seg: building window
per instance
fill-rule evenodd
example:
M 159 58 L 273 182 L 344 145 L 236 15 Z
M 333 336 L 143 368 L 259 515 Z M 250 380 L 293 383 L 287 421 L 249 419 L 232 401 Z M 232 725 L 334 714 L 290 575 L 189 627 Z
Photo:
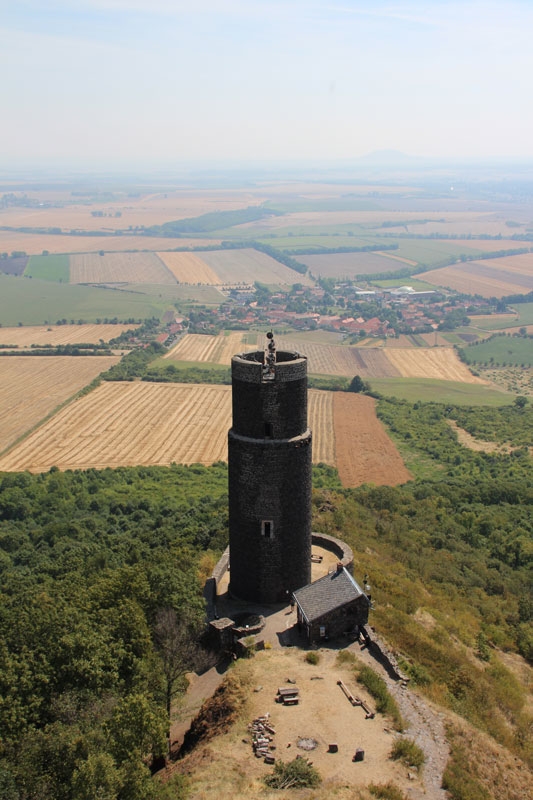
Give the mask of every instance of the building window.
M 272 423 L 264 423 L 264 430 L 265 438 L 273 438 L 273 427 Z
M 268 539 L 272 539 L 274 535 L 274 525 L 272 520 L 262 520 L 261 525 L 261 533 L 264 537 Z

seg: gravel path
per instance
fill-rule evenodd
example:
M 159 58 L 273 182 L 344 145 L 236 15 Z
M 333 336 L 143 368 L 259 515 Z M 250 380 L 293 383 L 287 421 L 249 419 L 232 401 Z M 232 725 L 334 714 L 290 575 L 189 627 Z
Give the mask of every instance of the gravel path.
M 450 796 L 441 788 L 443 772 L 449 757 L 449 750 L 444 727 L 444 715 L 436 710 L 418 694 L 412 690 L 403 682 L 393 679 L 386 670 L 371 654 L 365 647 L 355 644 L 349 648 L 366 664 L 376 671 L 386 683 L 389 691 L 396 701 L 403 717 L 409 726 L 405 733 L 406 737 L 414 740 L 423 751 L 426 758 L 422 775 L 426 791 L 413 787 L 410 791 L 411 797 L 417 800 L 446 800 Z

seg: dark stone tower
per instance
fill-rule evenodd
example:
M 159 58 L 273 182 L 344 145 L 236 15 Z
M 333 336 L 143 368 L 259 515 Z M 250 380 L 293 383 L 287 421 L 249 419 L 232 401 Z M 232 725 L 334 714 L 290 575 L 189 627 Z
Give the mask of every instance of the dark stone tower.
M 284 602 L 291 592 L 309 583 L 311 578 L 311 433 L 307 425 L 307 359 L 296 352 L 276 352 L 271 332 L 266 350 L 237 355 L 232 358 L 232 393 L 233 425 L 228 438 L 229 485 L 230 577 L 230 592 L 237 598 L 269 604 Z

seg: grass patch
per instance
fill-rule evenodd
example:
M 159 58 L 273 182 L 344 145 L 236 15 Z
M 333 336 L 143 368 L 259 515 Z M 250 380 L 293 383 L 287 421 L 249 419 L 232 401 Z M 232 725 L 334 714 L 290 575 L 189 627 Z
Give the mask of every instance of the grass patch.
M 69 257 L 66 255 L 37 255 L 31 256 L 24 272 L 24 276 L 49 281 L 64 283 L 69 283 L 70 276 Z
M 306 663 L 310 664 L 311 665 L 318 665 L 320 661 L 320 654 L 315 651 L 310 651 L 306 653 L 305 658 Z
M 393 745 L 390 757 L 394 760 L 399 760 L 408 767 L 414 767 L 419 768 L 425 763 L 425 756 L 423 751 L 411 738 L 397 738 Z
M 395 701 L 389 692 L 383 679 L 373 670 L 365 665 L 358 668 L 357 679 L 369 692 L 376 702 L 376 710 L 380 713 L 385 714 L 391 717 L 393 721 L 395 729 L 401 732 L 404 728 L 404 723 L 398 707 Z
M 508 405 L 513 401 L 514 397 L 504 392 L 483 385 L 424 378 L 371 378 L 370 383 L 373 390 L 384 396 L 407 400 L 411 402 L 422 401 L 430 401 L 460 405 L 474 406 L 499 406 Z

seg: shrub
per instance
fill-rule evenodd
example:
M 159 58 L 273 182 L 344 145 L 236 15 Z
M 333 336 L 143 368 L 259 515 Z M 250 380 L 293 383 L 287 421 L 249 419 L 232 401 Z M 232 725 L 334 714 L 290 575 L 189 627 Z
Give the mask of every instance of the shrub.
M 305 657 L 305 661 L 309 664 L 313 665 L 317 665 L 319 663 L 320 659 L 320 654 L 315 651 L 310 651 L 306 653 Z
M 273 773 L 264 777 L 264 782 L 268 787 L 276 789 L 301 788 L 313 788 L 317 786 L 321 783 L 321 779 L 320 775 L 316 769 L 308 764 L 306 760 L 300 757 L 298 757 L 292 761 L 287 763 L 279 761 L 275 764 Z
M 360 670 L 357 679 L 369 692 L 376 701 L 376 710 L 380 713 L 387 714 L 392 717 L 394 724 L 396 730 L 401 731 L 404 727 L 404 723 L 397 705 L 395 701 L 390 694 L 383 679 L 373 670 L 370 667 L 364 666 Z
M 406 796 L 393 782 L 389 782 L 386 784 L 369 784 L 368 789 L 371 795 L 372 795 L 380 800 L 407 800 Z
M 426 759 L 423 751 L 411 738 L 398 738 L 394 743 L 390 757 L 395 760 L 401 760 L 407 767 L 421 767 Z

